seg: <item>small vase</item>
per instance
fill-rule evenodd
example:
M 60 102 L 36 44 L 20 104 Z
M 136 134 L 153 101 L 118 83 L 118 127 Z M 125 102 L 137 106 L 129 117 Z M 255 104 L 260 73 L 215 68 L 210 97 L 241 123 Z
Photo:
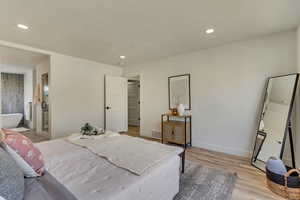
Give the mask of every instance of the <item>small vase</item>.
M 183 104 L 179 104 L 177 109 L 178 113 L 179 116 L 183 116 L 185 111 L 184 105 Z

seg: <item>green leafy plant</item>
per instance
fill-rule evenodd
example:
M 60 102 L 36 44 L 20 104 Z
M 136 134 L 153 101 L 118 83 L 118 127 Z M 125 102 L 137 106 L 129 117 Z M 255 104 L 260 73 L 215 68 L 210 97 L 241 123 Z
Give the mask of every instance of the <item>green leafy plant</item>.
M 84 135 L 92 135 L 93 133 L 94 127 L 92 126 L 88 123 L 86 123 L 81 129 L 81 133 Z
M 88 136 L 95 135 L 99 135 L 104 134 L 104 130 L 103 129 L 99 129 L 90 125 L 89 123 L 85 123 L 85 124 L 82 128 L 81 126 L 81 131 L 82 135 L 90 135 Z

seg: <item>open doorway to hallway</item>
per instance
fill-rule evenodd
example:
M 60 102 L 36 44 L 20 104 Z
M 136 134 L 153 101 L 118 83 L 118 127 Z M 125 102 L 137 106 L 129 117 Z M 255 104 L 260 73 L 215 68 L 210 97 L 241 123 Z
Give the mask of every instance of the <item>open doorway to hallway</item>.
M 140 77 L 138 76 L 134 76 L 136 77 L 129 77 L 128 80 L 128 134 L 134 136 L 140 136 Z
M 51 137 L 49 127 L 49 113 L 44 114 L 43 107 L 48 107 L 48 95 L 49 91 L 48 74 L 50 71 L 50 56 L 45 54 L 4 46 L 0 46 L 0 72 L 1 76 L 0 83 L 1 96 L 0 100 L 1 104 L 0 121 L 1 128 L 7 129 L 18 132 L 28 137 L 34 141 L 32 142 L 39 142 Z M 46 73 L 47 75 L 47 79 L 45 79 Z

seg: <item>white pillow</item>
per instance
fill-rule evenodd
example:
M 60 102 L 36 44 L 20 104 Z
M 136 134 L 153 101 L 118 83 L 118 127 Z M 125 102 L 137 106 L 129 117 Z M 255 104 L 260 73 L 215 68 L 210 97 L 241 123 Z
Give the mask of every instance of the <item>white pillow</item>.
M 25 177 L 38 177 L 38 175 L 30 165 L 19 155 L 10 147 L 4 143 L 1 144 L 3 148 L 15 161 L 21 169 L 24 174 Z

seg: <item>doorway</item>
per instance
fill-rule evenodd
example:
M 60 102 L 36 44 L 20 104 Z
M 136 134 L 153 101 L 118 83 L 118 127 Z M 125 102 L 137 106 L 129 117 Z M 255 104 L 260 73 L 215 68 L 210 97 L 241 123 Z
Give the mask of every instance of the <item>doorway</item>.
M 127 104 L 128 106 L 127 99 L 127 79 L 123 77 L 115 76 L 105 76 L 105 129 L 108 130 L 116 132 L 127 132 L 128 130 L 128 123 L 127 125 L 128 118 L 127 120 L 128 116 L 127 110 L 128 112 Z
M 42 83 L 42 79 L 41 74 L 49 72 L 50 64 L 50 56 L 45 54 L 34 52 L 6 46 L 0 46 L 0 72 L 1 76 L 0 80 L 1 100 L 0 105 L 2 112 L 0 114 L 1 128 L 3 128 L 18 132 L 28 137 L 35 142 L 44 140 L 50 137 L 49 126 L 50 122 L 42 130 L 42 115 L 39 109 L 43 98 L 43 90 L 41 89 Z M 45 84 L 50 84 L 48 78 L 45 79 Z
M 139 136 L 140 134 L 140 80 L 139 76 L 134 76 L 136 77 L 132 77 L 128 78 L 128 134 L 134 136 Z
M 42 109 L 42 131 L 48 132 L 49 128 L 49 94 L 49 86 L 48 73 L 44 73 L 41 78 L 42 80 L 42 101 L 41 105 Z

